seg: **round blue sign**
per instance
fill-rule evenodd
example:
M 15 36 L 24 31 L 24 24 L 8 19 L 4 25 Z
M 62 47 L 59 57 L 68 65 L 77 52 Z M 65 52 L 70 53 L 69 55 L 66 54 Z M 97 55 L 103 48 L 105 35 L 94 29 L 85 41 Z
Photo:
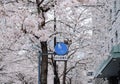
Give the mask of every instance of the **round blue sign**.
M 60 43 L 57 43 L 54 49 L 55 49 L 55 53 L 58 55 L 63 55 L 67 54 L 68 50 L 68 48 L 66 44 L 62 42 L 58 42 Z

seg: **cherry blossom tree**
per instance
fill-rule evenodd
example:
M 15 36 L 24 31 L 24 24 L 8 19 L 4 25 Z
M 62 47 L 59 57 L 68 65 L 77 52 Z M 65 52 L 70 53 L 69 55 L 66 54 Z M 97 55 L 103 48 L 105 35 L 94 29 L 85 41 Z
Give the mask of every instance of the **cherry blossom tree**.
M 52 65 L 55 78 L 54 81 L 59 81 L 59 82 L 54 82 L 54 84 L 60 84 L 60 78 L 61 79 L 63 80 L 63 84 L 69 79 L 69 74 L 73 71 L 74 74 L 75 72 L 75 68 L 79 66 L 80 68 L 81 66 L 83 71 L 87 66 L 86 64 L 92 62 L 87 62 L 88 59 L 92 61 L 92 57 L 84 57 L 84 53 L 91 53 L 90 48 L 91 50 L 92 44 L 91 46 L 92 29 L 91 25 L 92 19 L 92 14 L 90 8 L 86 7 L 80 7 L 77 5 L 82 4 L 77 0 L 62 0 L 58 1 L 52 0 L 4 0 L 0 2 L 0 41 L 1 39 L 0 46 L 0 63 L 1 61 L 0 68 L 0 83 L 6 83 L 10 84 L 14 83 L 19 84 L 36 84 L 37 82 L 37 63 L 38 59 L 37 57 L 39 53 L 37 52 L 41 51 L 43 54 L 42 53 L 41 74 L 41 84 L 47 84 L 48 70 L 48 61 L 50 65 Z M 68 60 L 63 64 L 58 65 L 59 62 L 54 61 L 53 56 L 50 56 L 45 53 L 52 52 L 54 52 L 54 43 L 61 41 L 67 43 L 69 47 L 69 52 L 67 55 Z M 83 53 L 83 57 L 78 55 L 80 54 Z M 64 69 L 61 65 L 65 65 Z M 85 60 L 85 62 L 82 61 Z M 56 37 L 56 42 L 55 40 Z

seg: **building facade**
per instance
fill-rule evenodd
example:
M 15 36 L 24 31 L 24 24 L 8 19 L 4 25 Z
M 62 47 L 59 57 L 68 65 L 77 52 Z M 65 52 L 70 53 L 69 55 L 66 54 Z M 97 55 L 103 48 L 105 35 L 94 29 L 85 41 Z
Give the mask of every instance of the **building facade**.
M 104 1 L 102 0 L 102 1 L 98 1 L 101 2 L 103 1 L 104 5 L 105 10 L 103 10 L 103 11 L 105 15 L 104 19 L 107 21 L 107 25 L 104 23 L 103 22 L 104 26 L 102 29 L 104 28 L 104 30 L 105 30 L 103 35 L 102 36 L 103 40 L 104 38 L 103 44 L 103 48 L 100 49 L 103 50 L 101 60 L 99 61 L 100 65 L 98 66 L 103 65 L 97 70 L 96 71 L 94 84 L 120 84 L 119 71 L 119 64 L 118 64 L 120 61 L 119 62 L 120 52 L 120 46 L 119 48 L 120 42 L 120 0 L 116 0 Z M 105 60 L 102 65 L 101 62 L 104 60 Z M 106 35 L 105 33 L 106 31 Z

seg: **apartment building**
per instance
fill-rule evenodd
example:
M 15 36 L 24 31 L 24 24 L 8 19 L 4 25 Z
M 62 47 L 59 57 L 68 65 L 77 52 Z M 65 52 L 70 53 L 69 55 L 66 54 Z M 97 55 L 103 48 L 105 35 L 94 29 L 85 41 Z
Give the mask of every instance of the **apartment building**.
M 102 49 L 103 50 L 102 54 L 104 55 L 102 58 L 101 56 L 101 61 L 103 61 L 104 57 L 106 57 L 105 61 L 99 65 L 102 65 L 100 66 L 99 67 L 97 71 L 96 69 L 95 79 L 94 84 L 120 84 L 120 66 L 119 68 L 120 64 L 120 0 L 112 0 L 103 2 L 105 4 L 104 9 L 105 7 L 105 11 L 103 11 L 108 13 L 105 13 L 105 16 L 107 16 L 106 20 L 108 21 L 108 25 L 106 29 L 106 26 L 104 27 L 108 36 L 104 36 L 107 34 L 103 34 L 103 39 L 106 39 L 106 41 L 104 41 L 104 45 Z M 104 53 L 108 53 L 107 55 Z

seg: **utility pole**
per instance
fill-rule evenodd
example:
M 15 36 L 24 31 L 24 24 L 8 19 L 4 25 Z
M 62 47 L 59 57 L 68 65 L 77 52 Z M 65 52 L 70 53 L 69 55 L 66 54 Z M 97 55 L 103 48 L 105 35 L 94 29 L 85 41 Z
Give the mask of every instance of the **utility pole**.
M 56 60 L 53 60 L 54 72 L 54 84 L 60 84 L 60 81 L 58 76 L 57 65 Z M 56 4 L 57 6 L 56 0 L 54 2 L 54 32 L 56 32 Z M 56 44 L 56 37 L 54 37 L 54 48 Z

